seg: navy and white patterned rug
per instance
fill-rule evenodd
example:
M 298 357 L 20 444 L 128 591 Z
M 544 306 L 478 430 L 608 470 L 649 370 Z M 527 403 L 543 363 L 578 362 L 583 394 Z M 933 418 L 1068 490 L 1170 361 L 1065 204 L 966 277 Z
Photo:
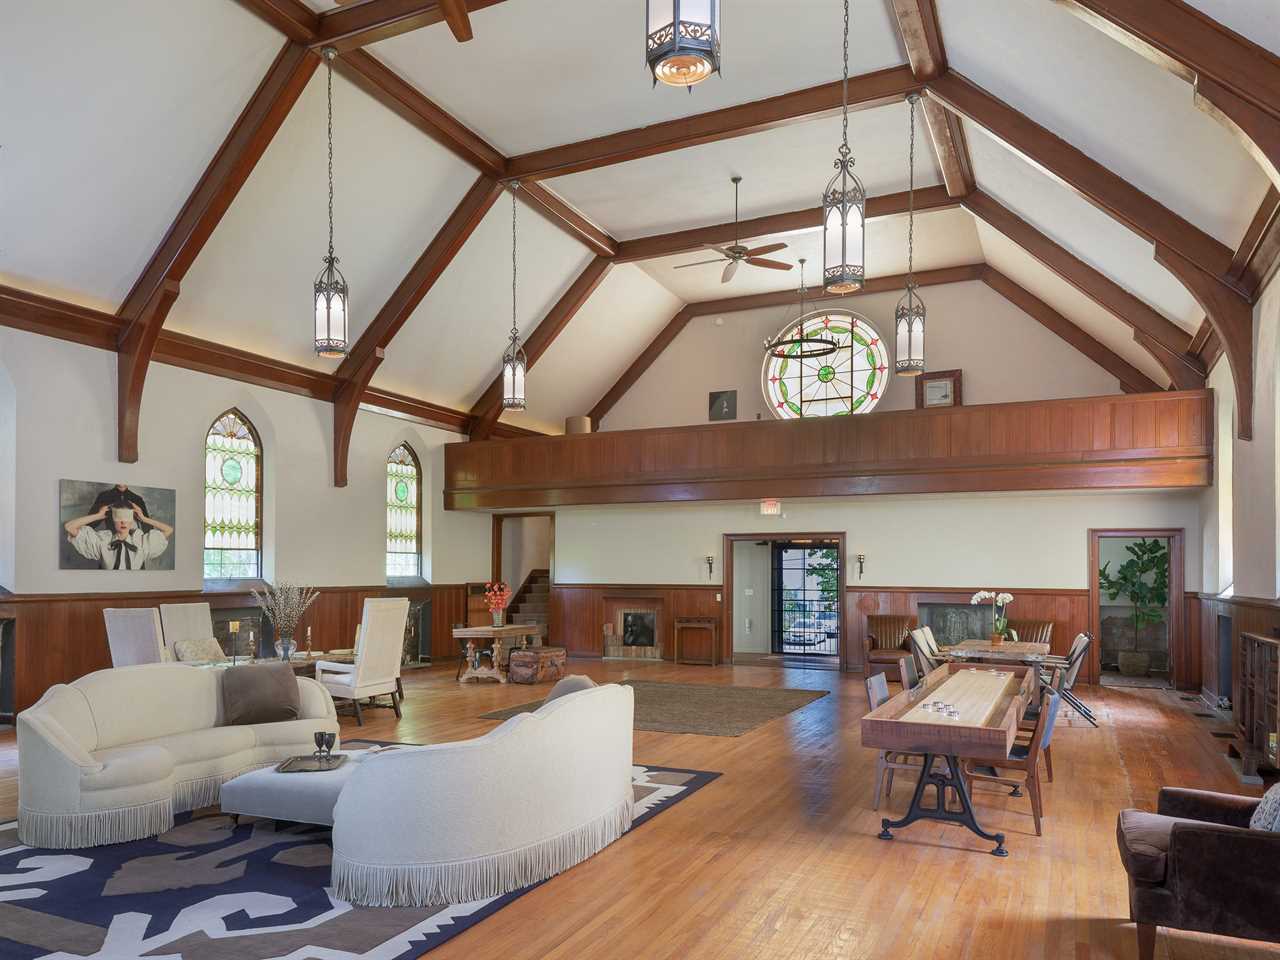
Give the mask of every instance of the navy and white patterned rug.
M 185 960 L 357 960 L 408 960 L 431 950 L 511 903 L 533 887 L 469 904 L 419 908 L 363 908 L 335 899 L 329 889 L 331 847 L 328 828 L 242 819 L 238 827 L 214 808 L 180 816 L 173 830 L 153 839 L 73 851 L 35 849 L 18 844 L 15 824 L 0 825 L 0 959 L 35 960 L 178 958 Z M 633 830 L 714 780 L 720 774 L 655 766 L 633 767 L 636 808 Z

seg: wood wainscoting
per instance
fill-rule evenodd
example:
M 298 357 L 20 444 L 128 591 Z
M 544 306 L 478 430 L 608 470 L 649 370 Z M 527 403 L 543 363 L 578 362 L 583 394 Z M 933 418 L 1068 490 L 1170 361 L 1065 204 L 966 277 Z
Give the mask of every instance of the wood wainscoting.
M 721 599 L 723 589 L 721 585 L 597 584 L 552 584 L 548 633 L 551 644 L 565 647 L 571 657 L 603 657 L 603 625 L 607 620 L 606 607 L 614 601 L 661 601 L 662 617 L 658 633 L 663 639 L 662 660 L 673 660 L 673 639 L 676 618 L 721 617 Z M 726 662 L 725 638 L 721 636 L 721 662 Z
M 1200 669 L 1200 680 L 1197 687 L 1208 704 L 1216 702 L 1219 685 L 1219 617 L 1229 617 L 1231 622 L 1231 650 L 1232 666 L 1230 695 L 1233 703 L 1240 703 L 1240 676 L 1237 668 L 1241 647 L 1240 634 L 1246 632 L 1270 637 L 1280 635 L 1280 600 L 1244 597 L 1223 598 L 1211 594 L 1193 593 L 1186 596 L 1186 631 L 1195 649 Z
M 756 421 L 446 444 L 444 499 L 446 509 L 542 508 L 562 505 L 1011 490 L 1202 487 L 1212 482 L 1213 391 L 1197 390 L 886 412 L 850 417 L 819 417 L 787 421 Z
M 52 684 L 69 682 L 90 672 L 111 666 L 102 611 L 106 608 L 155 606 L 161 603 L 208 602 L 216 609 L 253 606 L 253 599 L 246 589 L 209 591 L 12 595 L 0 597 L 0 619 L 14 619 L 14 705 L 17 712 L 35 703 Z M 362 614 L 364 600 L 369 597 L 406 596 L 412 601 L 431 599 L 431 654 L 434 659 L 455 657 L 458 651 L 451 637 L 451 624 L 465 620 L 465 587 L 461 584 L 404 587 L 376 586 L 325 587 L 303 621 L 301 634 L 305 636 L 305 626 L 313 627 L 313 648 L 321 650 L 351 648 Z

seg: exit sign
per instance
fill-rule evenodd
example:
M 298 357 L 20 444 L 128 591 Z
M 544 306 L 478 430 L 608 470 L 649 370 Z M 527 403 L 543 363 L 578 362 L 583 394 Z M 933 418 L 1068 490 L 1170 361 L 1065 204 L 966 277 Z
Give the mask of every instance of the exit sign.
M 763 516 L 781 516 L 782 512 L 782 504 L 780 499 L 762 499 L 760 502 L 760 514 Z

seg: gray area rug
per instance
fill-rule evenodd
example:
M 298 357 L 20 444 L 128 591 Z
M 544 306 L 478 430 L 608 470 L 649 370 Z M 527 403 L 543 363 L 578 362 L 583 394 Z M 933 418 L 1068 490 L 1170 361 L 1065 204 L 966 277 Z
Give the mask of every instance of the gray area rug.
M 826 690 L 673 683 L 628 680 L 622 682 L 635 690 L 635 709 L 634 728 L 638 730 L 711 736 L 737 737 L 827 695 Z M 543 702 L 538 700 L 484 714 L 481 719 L 504 720 L 521 713 L 535 711 Z

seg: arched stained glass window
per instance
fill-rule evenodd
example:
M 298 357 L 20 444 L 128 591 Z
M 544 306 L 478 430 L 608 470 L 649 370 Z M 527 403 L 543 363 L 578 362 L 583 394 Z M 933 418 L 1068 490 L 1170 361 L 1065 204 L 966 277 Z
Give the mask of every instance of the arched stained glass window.
M 219 416 L 206 437 L 204 573 L 205 579 L 256 578 L 261 577 L 261 468 L 262 448 L 256 432 L 248 420 L 238 410 L 232 409 Z
M 795 341 L 782 349 L 781 358 L 766 351 L 762 374 L 762 388 L 770 411 L 779 419 L 858 414 L 870 412 L 882 397 L 887 384 L 889 364 L 886 349 L 876 328 L 865 318 L 845 309 L 819 309 L 805 314 L 785 326 L 774 341 Z M 801 342 L 820 338 L 836 342 L 838 348 L 833 354 L 809 359 L 800 358 Z
M 401 444 L 392 451 L 387 461 L 387 536 L 386 577 L 412 577 L 420 575 L 421 485 L 421 470 L 415 454 L 407 444 Z

